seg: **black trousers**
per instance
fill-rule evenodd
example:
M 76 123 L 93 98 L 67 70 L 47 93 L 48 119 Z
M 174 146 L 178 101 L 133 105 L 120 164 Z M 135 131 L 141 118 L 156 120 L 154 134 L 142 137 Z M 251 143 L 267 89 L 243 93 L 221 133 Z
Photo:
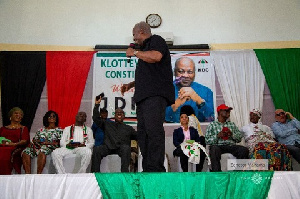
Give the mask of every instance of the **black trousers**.
M 286 146 L 288 149 L 293 158 L 300 164 L 300 148 L 294 145 L 286 145 Z
M 165 98 L 158 96 L 150 97 L 143 100 L 137 104 L 137 117 L 138 125 L 137 123 L 138 142 L 143 158 L 142 166 L 144 172 L 165 172 L 164 162 L 165 152 L 165 133 L 164 129 L 163 124 L 165 120 L 165 110 L 167 105 L 167 101 Z
M 131 155 L 131 147 L 126 145 L 121 145 L 118 149 L 112 150 L 111 150 L 105 145 L 102 145 L 94 147 L 92 155 L 92 159 L 91 172 L 100 172 L 100 168 L 101 160 L 108 155 L 113 154 L 117 154 L 120 156 L 121 160 L 121 172 L 129 172 L 129 168 Z
M 180 161 L 181 167 L 183 172 L 188 172 L 188 156 L 185 155 L 180 147 L 178 147 L 173 153 L 174 156 L 176 156 L 180 157 Z M 206 155 L 205 154 L 201 149 L 200 152 L 200 160 L 199 164 L 196 164 L 196 172 L 201 172 L 203 168 L 204 163 Z
M 210 148 L 210 155 L 212 171 L 221 171 L 221 166 L 220 162 L 221 158 L 221 155 L 225 153 L 230 153 L 238 159 L 248 159 L 249 157 L 249 152 L 248 148 L 238 145 L 211 145 Z

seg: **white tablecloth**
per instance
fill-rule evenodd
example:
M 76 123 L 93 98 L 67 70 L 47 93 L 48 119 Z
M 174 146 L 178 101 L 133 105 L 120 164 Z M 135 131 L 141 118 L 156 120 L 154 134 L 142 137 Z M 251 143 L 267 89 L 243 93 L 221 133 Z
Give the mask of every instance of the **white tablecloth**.
M 289 171 L 291 172 L 284 171 L 280 172 L 278 171 L 274 173 L 269 192 L 268 197 L 270 199 L 300 199 L 300 172 L 295 172 Z
M 102 195 L 95 177 L 91 172 L 87 174 L 45 174 L 37 175 L 39 174 L 23 175 L 14 175 L 0 176 L 0 198 L 11 199 L 77 199 L 98 199 L 102 198 Z

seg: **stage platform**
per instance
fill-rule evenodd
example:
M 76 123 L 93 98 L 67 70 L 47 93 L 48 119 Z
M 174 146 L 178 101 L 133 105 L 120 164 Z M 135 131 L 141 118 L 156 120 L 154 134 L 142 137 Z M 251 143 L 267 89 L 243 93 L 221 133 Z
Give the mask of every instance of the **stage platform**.
M 279 199 L 300 198 L 300 172 L 210 172 L 192 173 L 171 172 L 167 173 L 106 173 L 68 174 L 46 174 L 16 175 L 0 176 L 0 198 L 11 199 L 95 199 L 106 198 L 121 199 L 126 198 L 130 199 L 137 198 L 144 198 L 149 199 L 162 198 L 171 199 L 176 198 L 180 199 L 189 198 L 222 198 L 226 199 L 241 198 L 262 198 Z

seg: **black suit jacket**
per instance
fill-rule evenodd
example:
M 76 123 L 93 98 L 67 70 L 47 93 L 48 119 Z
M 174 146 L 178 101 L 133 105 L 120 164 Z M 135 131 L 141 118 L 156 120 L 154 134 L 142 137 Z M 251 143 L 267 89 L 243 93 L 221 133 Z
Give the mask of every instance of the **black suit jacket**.
M 176 148 L 180 147 L 180 145 L 184 140 L 184 135 L 183 130 L 180 126 L 179 128 L 174 130 L 173 135 L 173 143 Z M 189 127 L 190 133 L 190 139 L 195 141 L 198 142 L 205 147 L 206 146 L 205 141 L 204 135 L 200 137 L 197 130 L 192 127 Z

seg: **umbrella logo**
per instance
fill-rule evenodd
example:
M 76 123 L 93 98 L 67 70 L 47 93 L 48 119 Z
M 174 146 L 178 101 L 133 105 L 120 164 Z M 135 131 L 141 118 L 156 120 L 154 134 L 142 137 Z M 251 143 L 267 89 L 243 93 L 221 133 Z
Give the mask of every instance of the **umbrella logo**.
M 208 62 L 206 59 L 202 59 L 198 61 L 198 65 L 199 64 L 203 66 L 198 68 L 198 72 L 208 72 L 209 70 L 209 68 L 204 65 L 209 63 Z
M 205 64 L 209 63 L 206 61 L 208 60 L 202 59 L 197 63 L 202 64 L 203 67 L 205 67 Z

